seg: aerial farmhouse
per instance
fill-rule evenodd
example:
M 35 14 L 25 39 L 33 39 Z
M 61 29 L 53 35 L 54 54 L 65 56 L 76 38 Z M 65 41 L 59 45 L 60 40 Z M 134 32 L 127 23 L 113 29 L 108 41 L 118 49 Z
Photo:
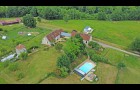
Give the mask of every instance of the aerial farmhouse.
M 16 47 L 16 51 L 17 55 L 19 55 L 23 52 L 27 52 L 27 51 L 24 45 L 20 44 L 17 46 Z

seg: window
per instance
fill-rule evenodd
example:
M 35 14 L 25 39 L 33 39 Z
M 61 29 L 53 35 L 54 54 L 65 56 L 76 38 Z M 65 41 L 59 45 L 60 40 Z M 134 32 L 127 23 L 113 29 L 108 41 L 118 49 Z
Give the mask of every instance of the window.
M 86 42 L 87 44 L 87 41 Z

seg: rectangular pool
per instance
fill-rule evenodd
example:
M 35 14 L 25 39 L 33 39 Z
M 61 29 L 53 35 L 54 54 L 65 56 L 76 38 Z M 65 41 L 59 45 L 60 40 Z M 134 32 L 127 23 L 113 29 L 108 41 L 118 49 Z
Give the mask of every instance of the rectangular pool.
M 80 70 L 87 74 L 91 69 L 95 67 L 95 65 L 89 62 L 84 63 L 81 67 L 79 67 Z

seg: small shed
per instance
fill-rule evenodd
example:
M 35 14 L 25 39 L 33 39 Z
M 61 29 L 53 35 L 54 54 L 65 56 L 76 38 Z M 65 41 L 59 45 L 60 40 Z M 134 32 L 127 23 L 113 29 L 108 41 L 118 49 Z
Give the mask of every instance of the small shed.
M 31 33 L 26 34 L 29 36 L 31 36 Z
M 16 47 L 16 52 L 18 56 L 23 52 L 27 52 L 27 51 L 24 45 L 20 44 L 17 46 Z
M 88 34 L 88 33 L 92 33 L 93 29 L 91 27 L 87 26 L 84 28 L 84 32 Z

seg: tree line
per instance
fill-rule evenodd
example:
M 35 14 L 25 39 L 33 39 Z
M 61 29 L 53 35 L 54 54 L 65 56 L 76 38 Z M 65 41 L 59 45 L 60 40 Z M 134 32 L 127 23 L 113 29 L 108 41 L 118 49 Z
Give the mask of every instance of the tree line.
M 50 20 L 56 20 L 54 19 L 60 20 L 64 18 L 65 18 L 65 16 L 69 17 L 70 20 L 74 20 L 76 19 L 80 20 L 81 19 L 98 20 L 110 20 L 114 21 L 129 20 L 140 20 L 140 7 L 138 6 L 0 6 L 0 18 L 3 18 L 8 17 L 6 18 L 15 17 L 22 17 L 26 15 L 26 14 L 30 14 L 34 16 L 35 17 L 39 16 L 39 17 Z

